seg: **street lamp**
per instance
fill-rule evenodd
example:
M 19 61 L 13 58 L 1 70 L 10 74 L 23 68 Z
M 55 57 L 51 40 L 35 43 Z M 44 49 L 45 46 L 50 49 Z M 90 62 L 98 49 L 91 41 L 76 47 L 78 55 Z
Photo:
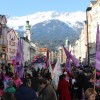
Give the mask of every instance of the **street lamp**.
M 87 29 L 87 51 L 88 63 L 88 68 L 90 65 L 90 60 L 89 53 L 90 55 L 89 50 L 89 42 L 88 29 L 88 11 L 89 11 L 93 8 L 91 7 L 87 7 L 86 12 L 86 17 Z

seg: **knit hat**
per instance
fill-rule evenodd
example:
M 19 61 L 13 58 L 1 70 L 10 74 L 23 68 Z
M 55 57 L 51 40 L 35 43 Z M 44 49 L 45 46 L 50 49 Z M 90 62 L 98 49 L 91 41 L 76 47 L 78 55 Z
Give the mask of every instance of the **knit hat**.
M 13 80 L 11 79 L 9 79 L 7 83 L 8 88 L 9 87 L 12 87 L 13 85 Z
M 64 72 L 64 75 L 67 75 L 67 72 Z

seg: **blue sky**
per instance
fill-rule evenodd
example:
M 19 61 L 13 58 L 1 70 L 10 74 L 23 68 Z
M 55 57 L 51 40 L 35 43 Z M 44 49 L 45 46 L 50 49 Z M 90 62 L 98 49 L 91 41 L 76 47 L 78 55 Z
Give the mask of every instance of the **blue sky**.
M 0 0 L 0 14 L 8 14 L 12 16 L 22 16 L 31 14 L 42 11 L 48 11 L 52 10 L 60 12 L 70 12 L 81 11 L 85 11 L 86 9 L 87 6 L 88 8 L 90 0 Z

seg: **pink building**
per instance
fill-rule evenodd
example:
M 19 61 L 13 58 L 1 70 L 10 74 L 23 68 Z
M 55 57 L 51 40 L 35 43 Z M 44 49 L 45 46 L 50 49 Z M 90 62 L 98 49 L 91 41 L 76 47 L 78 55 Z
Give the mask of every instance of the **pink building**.
M 17 49 L 18 37 L 16 32 L 12 29 L 9 30 L 9 29 L 6 24 L 7 24 L 7 21 L 5 15 L 0 15 L 0 63 L 7 63 L 11 62 L 12 56 L 13 58 L 16 54 Z
M 8 30 L 7 39 L 7 62 L 10 63 L 12 58 L 15 56 L 16 56 L 17 49 L 18 43 L 18 39 L 17 32 L 15 32 L 12 28 L 9 32 Z

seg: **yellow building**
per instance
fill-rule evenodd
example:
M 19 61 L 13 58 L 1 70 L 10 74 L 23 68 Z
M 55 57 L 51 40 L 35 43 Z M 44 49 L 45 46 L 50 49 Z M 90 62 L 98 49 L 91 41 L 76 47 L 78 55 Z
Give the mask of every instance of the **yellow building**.
M 46 56 L 48 48 L 38 48 L 38 52 L 44 55 L 45 56 Z

